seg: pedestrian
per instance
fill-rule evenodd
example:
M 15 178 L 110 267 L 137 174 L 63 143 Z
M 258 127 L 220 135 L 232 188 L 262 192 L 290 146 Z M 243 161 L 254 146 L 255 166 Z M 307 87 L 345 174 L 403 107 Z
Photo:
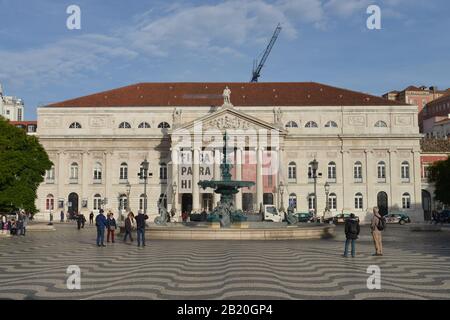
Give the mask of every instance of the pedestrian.
M 93 223 L 94 218 L 94 214 L 91 210 L 89 217 L 89 224 L 92 225 Z
M 26 230 L 29 220 L 29 214 L 27 213 L 23 213 L 22 230 L 21 235 L 24 236 L 25 236 L 26 232 Z
M 104 243 L 104 237 L 105 229 L 107 226 L 106 222 L 106 218 L 103 213 L 104 212 L 103 209 L 100 209 L 98 214 L 95 219 L 97 231 L 97 246 L 100 247 L 100 246 L 104 247 L 106 246 Z
M 17 227 L 17 235 L 22 235 L 23 231 L 23 211 L 22 213 L 21 211 L 17 213 L 17 219 L 16 223 Z
M 63 210 L 61 210 L 60 215 L 60 222 L 63 223 L 64 221 L 64 219 L 65 215 Z
M 137 237 L 138 247 L 140 247 L 141 243 L 142 243 L 143 248 L 145 245 L 145 227 L 146 225 L 145 220 L 149 219 L 148 218 L 148 215 L 144 215 L 140 209 L 137 215 L 135 221 L 136 219 Z
M 188 215 L 186 211 L 183 211 L 182 214 L 182 220 L 183 222 L 187 222 Z
M 49 224 L 47 225 L 53 225 L 53 214 L 50 210 L 49 219 Z
M 15 219 L 13 217 L 9 223 L 8 229 L 10 230 L 10 234 L 13 235 L 17 235 L 17 224 Z
M 379 213 L 379 208 L 374 206 L 373 211 L 373 215 L 370 227 L 371 227 L 371 231 L 375 247 L 375 254 L 372 255 L 375 256 L 381 256 L 383 255 L 382 244 L 382 237 L 381 233 L 385 228 L 385 224 L 386 226 L 385 220 Z
M 115 242 L 114 238 L 115 234 L 115 230 L 117 229 L 116 219 L 115 221 L 114 214 L 111 212 L 109 212 L 109 215 L 107 219 L 107 242 L 110 242 L 110 236 L 111 238 L 111 242 L 113 243 Z
M 86 220 L 84 214 L 81 214 L 81 228 L 84 228 Z
M 70 214 L 68 211 L 66 214 L 66 221 L 69 222 L 70 222 Z
M 132 243 L 133 242 L 132 233 L 132 232 L 135 227 L 134 215 L 133 212 L 130 212 L 125 220 L 125 231 L 124 240 L 123 240 L 125 243 L 128 235 L 129 237 Z
M 80 230 L 81 228 L 83 218 L 82 214 L 77 214 L 76 217 L 77 225 L 77 229 Z
M 7 234 L 9 230 L 9 223 L 6 218 L 6 216 L 3 216 L 2 219 L 2 224 L 3 222 L 2 229 L 2 233 Z
M 6 233 L 7 228 L 5 228 L 6 224 L 7 224 L 7 220 L 5 215 L 3 215 L 1 216 L 0 225 L 0 231 L 2 234 Z
M 346 238 L 344 254 L 343 256 L 346 257 L 348 256 L 348 247 L 351 242 L 351 253 L 352 257 L 355 257 L 355 242 L 360 232 L 360 228 L 359 221 L 353 213 L 350 213 L 350 218 L 345 221 L 345 232 Z

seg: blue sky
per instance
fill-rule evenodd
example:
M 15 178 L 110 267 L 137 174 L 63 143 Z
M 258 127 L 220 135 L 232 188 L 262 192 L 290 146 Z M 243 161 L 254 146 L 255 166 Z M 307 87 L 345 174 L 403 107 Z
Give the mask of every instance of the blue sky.
M 379 95 L 393 89 L 401 89 L 409 85 L 436 85 L 441 88 L 450 87 L 450 18 L 450 2 L 446 0 L 263 0 L 188 1 L 88 0 L 0 0 L 0 79 L 6 94 L 23 98 L 26 106 L 26 119 L 36 119 L 36 106 L 140 82 L 201 81 L 250 81 L 252 60 L 263 51 L 277 23 L 282 22 L 283 30 L 262 72 L 261 81 L 314 81 Z M 382 30 L 370 30 L 366 28 L 367 8 L 371 3 L 381 7 Z M 81 8 L 81 30 L 67 30 L 66 25 L 66 8 L 73 3 Z

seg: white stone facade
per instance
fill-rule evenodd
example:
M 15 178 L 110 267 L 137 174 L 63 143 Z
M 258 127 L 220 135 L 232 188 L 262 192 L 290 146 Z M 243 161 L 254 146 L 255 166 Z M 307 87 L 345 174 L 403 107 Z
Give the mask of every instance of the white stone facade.
M 95 202 L 107 198 L 104 209 L 110 209 L 117 215 L 121 206 L 120 197 L 126 198 L 126 183 L 131 183 L 129 207 L 136 213 L 139 209 L 143 186 L 137 174 L 144 159 L 149 161 L 152 175 L 148 180 L 148 210 L 152 220 L 158 213 L 158 200 L 162 194 L 167 194 L 167 208 L 176 210 L 179 216 L 186 201 L 192 201 L 192 211 L 200 211 L 209 200 L 209 205 L 218 201 L 217 195 L 205 196 L 209 191 L 201 191 L 196 183 L 201 179 L 200 164 L 192 164 L 191 196 L 186 197 L 181 193 L 180 166 L 172 166 L 172 159 L 179 159 L 181 138 L 190 136 L 193 142 L 195 128 L 198 124 L 221 133 L 238 129 L 251 130 L 240 135 L 259 137 L 256 133 L 261 129 L 276 132 L 277 138 L 267 143 L 260 141 L 254 145 L 237 145 L 232 157 L 236 162 L 234 178 L 240 180 L 248 176 L 250 168 L 238 162 L 253 152 L 256 170 L 255 186 L 252 192 L 253 209 L 257 210 L 266 197 L 268 186 L 273 186 L 272 201 L 278 206 L 287 207 L 295 194 L 297 211 L 308 211 L 310 204 L 307 197 L 313 193 L 313 182 L 308 177 L 308 164 L 315 158 L 319 164 L 318 172 L 323 176 L 317 180 L 317 211 L 320 215 L 326 207 L 324 185 L 328 180 L 332 197 L 332 212 L 354 212 L 364 221 L 372 207 L 377 205 L 379 193 L 384 192 L 387 198 L 389 210 L 406 211 L 414 221 L 423 220 L 421 192 L 420 138 L 416 107 L 405 105 L 345 106 L 230 106 L 212 108 L 189 106 L 63 107 L 43 107 L 38 109 L 38 136 L 54 164 L 54 172 L 39 188 L 36 204 L 39 210 L 38 219 L 48 219 L 51 210 L 57 220 L 61 210 L 68 211 L 69 194 L 78 194 L 78 210 L 87 215 L 94 210 Z M 277 152 L 279 167 L 269 182 L 263 176 L 263 152 Z M 192 159 L 199 159 L 202 149 L 211 150 L 214 159 L 221 159 L 221 148 L 210 148 L 212 133 L 202 135 L 200 146 L 192 145 Z M 219 163 L 212 165 L 211 178 L 220 178 Z M 243 190 L 236 196 L 236 207 L 243 208 Z M 127 179 L 121 179 L 121 165 L 127 163 Z M 97 165 L 101 170 L 101 180 L 94 181 L 94 171 Z M 163 122 L 170 124 L 170 128 L 157 128 Z M 289 121 L 294 121 L 298 127 L 287 127 Z M 138 128 L 144 122 L 150 124 L 149 128 Z M 59 201 L 63 201 L 64 208 L 58 208 Z M 378 168 L 382 161 L 385 165 L 384 169 Z M 167 178 L 165 173 L 163 163 L 167 169 Z M 284 187 L 279 187 L 282 180 Z
M 22 100 L 15 97 L 9 96 L 5 96 L 3 93 L 3 89 L 0 83 L 0 115 L 7 119 L 11 121 L 23 121 L 24 117 L 24 104 Z

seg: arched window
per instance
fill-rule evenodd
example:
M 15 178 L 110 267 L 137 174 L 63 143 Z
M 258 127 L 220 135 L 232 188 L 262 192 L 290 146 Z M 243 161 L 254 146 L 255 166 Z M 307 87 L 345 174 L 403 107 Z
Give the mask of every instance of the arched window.
M 331 181 L 336 181 L 336 163 L 334 162 L 329 162 L 328 165 L 328 180 Z
M 355 196 L 354 200 L 355 202 L 355 209 L 360 210 L 364 209 L 363 208 L 363 195 L 360 193 L 356 193 Z
M 166 122 L 162 122 L 158 124 L 158 128 L 165 129 L 171 128 L 170 127 L 170 125 Z
M 47 182 L 53 182 L 55 178 L 55 167 L 53 164 L 50 169 L 46 171 L 46 178 Z
M 354 178 L 355 182 L 362 182 L 362 163 L 360 161 L 356 161 L 354 165 Z
M 101 182 L 102 176 L 102 164 L 98 162 L 97 162 L 94 167 L 93 177 L 94 181 L 94 183 L 98 183 Z
M 141 194 L 139 200 L 139 210 L 144 210 L 145 196 L 145 194 Z
M 54 210 L 54 196 L 52 194 L 48 194 L 46 198 L 46 202 L 45 207 L 47 211 Z
M 380 120 L 375 123 L 375 127 L 380 128 L 386 128 L 387 126 L 386 122 Z
M 338 126 L 336 122 L 332 121 L 328 121 L 325 125 L 326 128 L 337 128 Z
M 401 178 L 407 180 L 411 179 L 410 178 L 410 174 L 409 163 L 407 161 L 403 161 L 401 164 Z
M 337 210 L 337 197 L 335 193 L 330 193 L 328 199 L 328 206 L 329 210 Z
M 95 194 L 93 198 L 93 210 L 100 210 L 102 207 L 102 202 L 101 195 L 99 194 Z
M 122 180 L 128 180 L 128 167 L 127 163 L 123 162 L 120 166 L 119 179 Z
M 297 208 L 297 197 L 295 193 L 291 193 L 289 196 L 289 207 L 293 208 L 295 211 Z
M 143 161 L 140 165 L 139 172 L 138 177 L 139 175 L 140 182 L 143 183 L 145 179 L 144 178 L 144 172 L 143 163 L 144 163 Z M 147 174 L 148 176 L 148 171 Z
M 139 124 L 138 128 L 151 128 L 150 124 L 147 122 L 143 122 Z
M 298 124 L 294 121 L 290 121 L 286 123 L 285 127 L 288 128 L 298 128 Z
M 403 193 L 402 198 L 402 208 L 405 209 L 410 209 L 411 207 L 411 197 L 409 193 Z
M 167 165 L 165 163 L 161 163 L 160 166 L 160 180 L 167 180 Z
M 316 122 L 312 121 L 308 121 L 305 126 L 307 128 L 318 128 L 318 126 Z
M 308 197 L 308 207 L 309 211 L 315 211 L 315 200 L 314 202 L 315 197 L 314 194 L 309 194 Z
M 120 196 L 119 194 L 119 205 L 118 210 L 124 211 L 125 210 L 128 208 L 128 199 L 126 195 L 125 194 L 121 194 Z
M 82 127 L 80 123 L 78 122 L 74 122 L 70 124 L 69 128 L 72 129 L 81 129 Z
M 78 178 L 78 174 L 79 170 L 78 164 L 75 162 L 71 164 L 70 169 L 70 179 L 75 180 L 79 179 Z
M 313 176 L 313 172 L 312 163 L 311 161 L 308 165 L 308 170 L 307 174 L 308 176 L 309 182 L 313 181 L 314 177 Z
M 377 175 L 378 179 L 386 179 L 386 165 L 384 161 L 379 161 L 377 165 Z
M 291 182 L 295 182 L 297 178 L 296 173 L 296 163 L 294 162 L 290 162 L 288 166 L 288 180 Z
M 119 124 L 119 128 L 124 129 L 130 129 L 131 127 L 130 123 L 126 122 L 122 122 Z

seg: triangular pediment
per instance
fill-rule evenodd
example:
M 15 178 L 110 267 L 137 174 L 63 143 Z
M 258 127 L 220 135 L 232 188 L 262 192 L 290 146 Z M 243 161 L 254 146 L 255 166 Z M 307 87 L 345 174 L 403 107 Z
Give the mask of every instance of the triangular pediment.
M 173 130 L 172 133 L 176 135 L 178 131 L 183 132 L 189 131 L 200 124 L 203 130 L 216 129 L 223 131 L 228 130 L 260 130 L 258 129 L 274 130 L 282 134 L 286 132 L 281 127 L 256 118 L 236 109 L 232 107 L 227 108 L 222 108 L 212 113 L 199 118 Z

